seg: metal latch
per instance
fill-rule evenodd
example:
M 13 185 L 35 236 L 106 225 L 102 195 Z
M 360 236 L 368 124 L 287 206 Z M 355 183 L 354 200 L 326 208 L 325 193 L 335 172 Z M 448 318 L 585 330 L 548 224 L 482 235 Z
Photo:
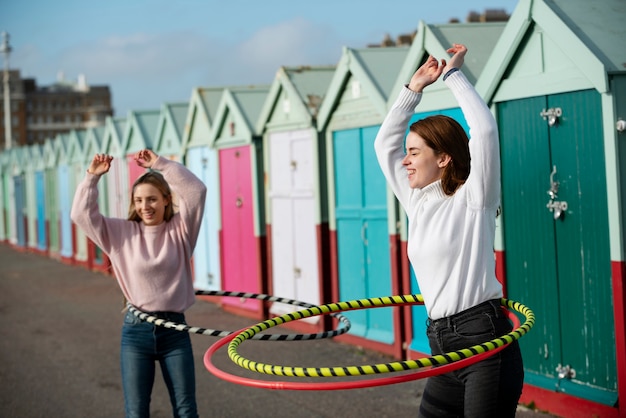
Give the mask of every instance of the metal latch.
M 556 220 L 562 218 L 567 210 L 568 206 L 567 201 L 560 201 L 556 200 L 559 187 L 559 182 L 554 179 L 557 172 L 555 164 L 552 171 L 550 175 L 550 188 L 547 192 L 550 197 L 550 199 L 546 206 L 550 212 L 553 212 L 554 218 Z
M 562 116 L 562 109 L 558 107 L 554 108 L 544 109 L 540 112 L 540 117 L 541 115 L 544 120 L 548 120 L 549 126 L 553 126 L 558 123 L 558 118 Z
M 556 371 L 558 374 L 559 379 L 574 379 L 576 376 L 576 371 L 569 365 L 562 366 L 560 363 L 556 368 Z

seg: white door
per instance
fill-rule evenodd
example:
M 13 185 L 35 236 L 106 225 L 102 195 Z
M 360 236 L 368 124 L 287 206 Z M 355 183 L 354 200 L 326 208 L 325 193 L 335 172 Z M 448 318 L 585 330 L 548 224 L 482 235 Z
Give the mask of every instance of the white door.
M 269 140 L 269 170 L 270 178 L 269 193 L 271 217 L 272 273 L 273 295 L 302 301 L 317 305 L 320 301 L 320 283 L 318 263 L 316 212 L 315 175 L 314 131 L 306 130 L 272 133 Z M 284 304 L 274 303 L 270 310 L 274 314 L 280 315 L 300 308 Z M 319 317 L 306 319 L 314 323 L 318 321 Z

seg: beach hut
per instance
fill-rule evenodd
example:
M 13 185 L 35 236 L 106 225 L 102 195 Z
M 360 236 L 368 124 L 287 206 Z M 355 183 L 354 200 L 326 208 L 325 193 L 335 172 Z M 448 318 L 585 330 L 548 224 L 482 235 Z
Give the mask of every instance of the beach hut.
M 69 193 L 71 197 L 71 201 L 73 201 L 77 184 L 82 181 L 85 175 L 84 147 L 86 134 L 86 130 L 71 130 L 69 133 L 68 156 L 69 172 Z M 87 238 L 85 234 L 82 230 L 72 223 L 72 244 L 73 254 L 72 259 L 74 263 L 85 267 L 89 267 L 88 250 Z
M 58 175 L 60 161 L 63 159 L 66 152 L 63 143 L 58 135 L 57 136 L 46 139 L 44 143 L 45 175 L 45 186 L 46 192 L 45 196 L 46 204 L 46 214 L 47 244 L 48 254 L 51 258 L 60 259 L 61 247 L 60 216 L 60 198 L 59 173 Z
M 332 292 L 334 300 L 349 300 L 398 294 L 400 287 L 397 240 L 391 241 L 389 237 L 397 234 L 397 210 L 393 208 L 393 196 L 387 189 L 386 182 L 375 157 L 373 142 L 387 110 L 387 103 L 399 71 L 408 53 L 408 47 L 354 49 L 345 48 L 319 112 L 317 129 L 326 133 L 326 143 Z M 345 313 L 352 323 L 350 334 L 339 338 L 402 357 L 402 332 L 400 311 L 391 307 L 354 311 Z
M 554 414 L 570 417 L 596 416 L 609 417 L 626 416 L 626 355 L 624 306 L 626 273 L 624 257 L 625 184 L 624 179 L 624 122 L 619 123 L 626 113 L 626 51 L 623 46 L 626 35 L 626 3 L 616 0 L 593 2 L 582 0 L 520 0 L 477 83 L 479 92 L 494 108 L 499 125 L 502 162 L 502 214 L 499 258 L 509 298 L 527 304 L 535 313 L 537 321 L 533 330 L 520 341 L 525 363 L 525 385 L 522 400 Z
M 266 256 L 263 176 L 262 145 L 261 137 L 254 129 L 269 90 L 269 86 L 225 87 L 216 115 L 211 134 L 210 147 L 217 148 L 219 165 L 221 229 L 220 241 L 222 250 L 221 257 L 222 286 L 224 290 L 262 293 L 266 292 Z M 222 298 L 223 307 L 252 317 L 261 318 L 265 316 L 265 307 L 258 300 L 238 298 Z
M 27 238 L 26 247 L 31 251 L 40 252 L 38 235 L 40 231 L 39 226 L 45 224 L 39 222 L 40 218 L 45 216 L 45 196 L 44 183 L 42 146 L 39 144 L 35 144 L 24 147 L 26 155 L 25 176 L 26 206 L 26 232 Z
M 2 203 L 0 206 L 0 242 L 5 242 L 7 239 L 7 216 L 6 209 L 5 205 L 9 197 L 5 193 L 4 169 L 8 162 L 8 153 L 0 150 L 0 196 L 2 199 Z
M 335 66 L 319 67 L 280 67 L 268 94 L 256 126 L 256 131 L 263 135 L 266 223 L 269 292 L 274 295 L 307 302 L 316 305 L 330 302 L 329 254 L 326 185 L 324 133 L 317 130 L 317 114 L 335 72 Z M 275 302 L 270 306 L 270 314 L 281 315 L 298 309 L 292 305 Z M 323 317 L 316 316 L 304 321 L 324 329 Z
M 471 83 L 475 84 L 484 67 L 487 60 L 506 25 L 506 22 L 480 23 L 429 24 L 419 22 L 415 37 L 393 87 L 393 91 L 388 100 L 388 109 L 393 105 L 402 86 L 408 82 L 413 74 L 431 55 L 439 59 L 448 57 L 446 50 L 454 43 L 463 42 L 469 51 L 462 68 L 463 72 Z M 441 114 L 452 117 L 460 123 L 469 135 L 469 129 L 455 98 L 441 79 L 425 90 L 421 101 L 410 123 L 417 121 L 431 115 Z M 407 358 L 415 358 L 431 353 L 426 333 L 427 314 L 424 306 L 403 307 L 406 316 Z M 399 236 L 401 260 L 402 294 L 416 294 L 421 293 L 407 256 L 407 237 L 408 229 L 407 218 L 402 209 L 397 205 L 400 211 L 397 217 L 400 221 Z
M 95 154 L 101 153 L 101 148 L 105 126 L 97 126 L 86 129 L 83 147 L 82 164 L 82 169 L 76 172 L 76 179 L 78 183 L 85 178 L 85 173 L 91 162 Z M 87 246 L 87 268 L 99 271 L 108 271 L 109 267 L 109 261 L 106 255 L 90 239 L 85 237 Z M 98 203 L 101 213 L 106 213 L 107 203 L 106 187 L 108 176 L 103 176 L 106 178 L 101 178 L 98 184 Z M 76 227 L 77 237 L 82 233 L 81 229 Z
M 38 148 L 36 152 L 37 158 L 36 163 L 34 168 L 35 192 L 36 221 L 33 227 L 37 230 L 35 236 L 36 241 L 33 249 L 40 254 L 47 254 L 48 250 L 48 240 L 46 204 L 46 149 L 45 144 L 32 145 Z
M 126 197 L 126 202 L 129 202 L 131 189 L 134 182 L 139 176 L 145 172 L 145 169 L 137 165 L 134 159 L 134 155 L 139 151 L 143 149 L 153 149 L 160 114 L 160 110 L 144 110 L 132 111 L 128 112 L 126 128 L 123 137 L 122 148 L 126 164 L 127 182 L 123 184 L 122 195 Z
M 14 195 L 14 186 L 13 175 L 14 165 L 13 160 L 15 152 L 13 148 L 3 152 L 2 179 L 3 198 L 2 203 L 5 222 L 4 232 L 5 236 L 5 241 L 13 245 L 16 241 L 16 219 Z
M 61 148 L 61 152 L 59 156 L 57 168 L 57 176 L 59 211 L 60 260 L 65 263 L 72 264 L 74 255 L 73 248 L 73 241 L 72 224 L 70 215 L 72 202 L 73 198 L 72 181 L 73 174 L 71 168 L 69 157 L 70 134 L 66 133 L 57 134 L 57 140 Z
M 183 162 L 182 139 L 184 128 L 184 124 L 188 113 L 189 103 L 163 103 L 161 107 L 153 148 L 156 154 L 178 162 Z
M 106 117 L 101 146 L 101 152 L 112 156 L 113 158 L 109 172 L 100 180 L 103 184 L 105 203 L 101 209 L 103 214 L 110 217 L 121 218 L 127 218 L 128 214 L 129 196 L 125 194 L 128 175 L 127 174 L 127 166 L 124 152 L 122 147 L 123 137 L 127 123 L 126 118 L 112 117 Z
M 211 135 L 211 130 L 224 88 L 220 87 L 201 87 L 193 89 L 190 100 L 182 138 L 182 145 L 186 166 L 207 185 L 205 209 L 193 257 L 194 287 L 201 290 L 222 290 L 221 278 L 219 234 L 221 222 L 220 212 L 219 175 L 217 151 L 209 146 Z
M 9 199 L 8 203 L 9 209 L 9 217 L 11 225 L 9 237 L 11 243 L 16 249 L 25 250 L 27 245 L 27 206 L 26 183 L 26 167 L 28 163 L 29 156 L 28 149 L 24 147 L 10 148 L 10 162 L 8 168 L 9 182 Z

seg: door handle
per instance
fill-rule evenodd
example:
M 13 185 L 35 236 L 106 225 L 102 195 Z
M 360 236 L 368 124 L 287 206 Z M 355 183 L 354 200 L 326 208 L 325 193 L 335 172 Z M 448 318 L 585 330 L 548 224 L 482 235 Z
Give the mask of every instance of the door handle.
M 546 193 L 551 197 L 546 206 L 553 215 L 555 220 L 563 218 L 568 206 L 567 201 L 560 201 L 556 200 L 559 187 L 559 182 L 554 180 L 557 173 L 556 165 L 554 165 L 552 170 L 550 174 L 550 188 Z

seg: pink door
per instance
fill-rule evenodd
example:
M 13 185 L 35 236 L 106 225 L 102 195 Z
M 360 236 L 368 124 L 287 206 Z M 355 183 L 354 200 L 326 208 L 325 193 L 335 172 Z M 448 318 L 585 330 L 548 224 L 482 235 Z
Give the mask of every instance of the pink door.
M 132 192 L 132 188 L 134 183 L 137 179 L 139 177 L 147 171 L 142 167 L 137 164 L 134 159 L 134 154 L 128 154 L 127 157 L 128 174 L 129 174 L 128 178 L 129 182 L 129 197 Z
M 228 291 L 260 293 L 260 259 L 258 239 L 255 235 L 254 224 L 254 205 L 252 189 L 252 178 L 250 154 L 250 146 L 237 147 L 219 150 L 219 155 L 222 226 L 221 236 L 222 242 L 222 266 L 223 290 Z M 225 297 L 222 302 L 233 307 L 256 311 L 260 308 L 259 300 L 241 299 Z

